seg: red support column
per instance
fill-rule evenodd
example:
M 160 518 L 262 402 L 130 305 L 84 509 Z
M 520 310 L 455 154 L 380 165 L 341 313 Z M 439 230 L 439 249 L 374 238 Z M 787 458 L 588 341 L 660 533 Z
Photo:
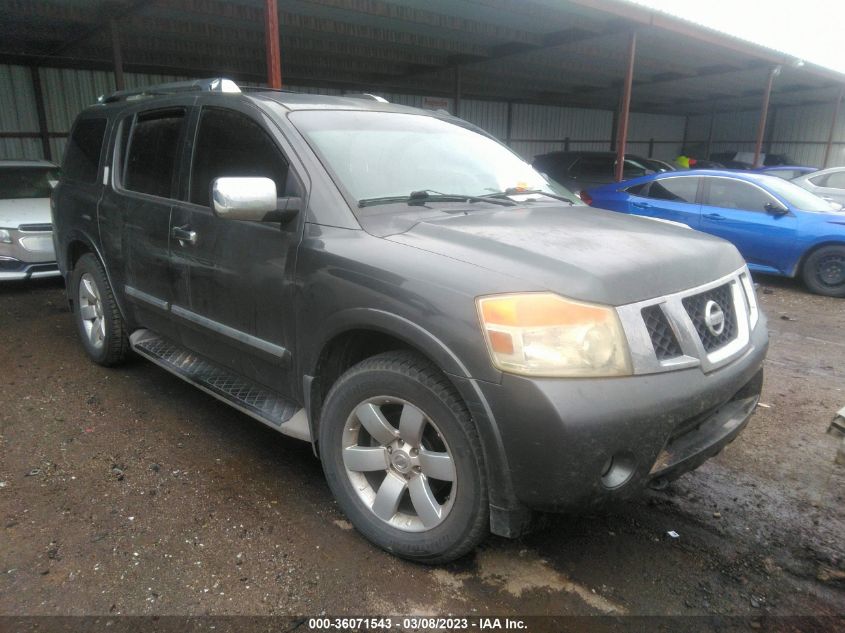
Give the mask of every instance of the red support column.
M 825 149 L 823 163 L 821 167 L 822 169 L 827 168 L 834 135 L 840 108 L 843 97 L 845 94 L 845 86 L 841 86 L 840 90 L 836 101 L 828 137 Z
M 780 74 L 780 66 L 776 66 L 770 71 L 764 93 L 759 122 L 753 163 L 753 167 L 760 167 L 760 159 L 766 126 L 766 122 L 773 83 L 776 76 Z
M 628 54 L 628 64 L 625 79 L 619 117 L 618 130 L 616 136 L 616 146 L 617 156 L 615 170 L 615 180 L 618 182 L 622 180 L 629 122 L 629 116 L 636 45 L 636 31 L 632 31 L 630 35 Z
M 265 26 L 266 48 L 267 81 L 270 88 L 278 89 L 282 87 L 280 49 L 280 42 L 278 18 L 278 9 L 277 0 L 265 0 Z

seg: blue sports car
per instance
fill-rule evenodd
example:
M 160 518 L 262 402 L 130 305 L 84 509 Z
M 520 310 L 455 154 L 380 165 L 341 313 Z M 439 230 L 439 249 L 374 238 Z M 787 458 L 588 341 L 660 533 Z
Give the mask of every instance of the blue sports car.
M 678 222 L 731 241 L 746 259 L 752 271 L 791 277 L 800 276 L 811 291 L 828 296 L 845 297 L 845 213 L 827 201 L 781 178 L 753 172 L 696 170 L 653 174 L 592 189 L 581 195 L 587 203 L 599 208 Z

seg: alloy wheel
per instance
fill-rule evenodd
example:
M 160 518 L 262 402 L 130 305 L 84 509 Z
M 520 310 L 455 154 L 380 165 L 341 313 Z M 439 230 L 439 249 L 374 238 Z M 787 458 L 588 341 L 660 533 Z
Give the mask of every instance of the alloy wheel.
M 432 420 L 416 406 L 399 398 L 383 396 L 366 400 L 355 407 L 347 420 L 343 435 L 343 462 L 350 481 L 364 505 L 381 520 L 403 531 L 416 532 L 430 530 L 443 522 L 452 508 L 458 483 L 454 457 L 442 435 Z
M 89 273 L 84 273 L 80 279 L 78 294 L 79 313 L 82 325 L 89 342 L 96 349 L 100 349 L 104 344 L 106 332 L 106 325 L 100 293 L 93 276 Z

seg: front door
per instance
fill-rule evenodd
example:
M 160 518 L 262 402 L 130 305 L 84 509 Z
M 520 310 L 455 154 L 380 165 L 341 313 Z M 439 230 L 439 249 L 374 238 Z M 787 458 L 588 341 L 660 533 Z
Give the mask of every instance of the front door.
M 304 214 L 284 224 L 277 221 L 258 222 L 221 219 L 212 211 L 210 196 L 212 184 L 218 177 L 259 176 L 271 178 L 276 184 L 278 197 L 302 193 L 276 136 L 259 111 L 248 105 L 221 107 L 205 103 L 198 113 L 190 172 L 183 193 L 184 201 L 174 206 L 171 221 L 171 253 L 175 277 L 172 313 L 180 328 L 181 339 L 187 347 L 220 364 L 283 394 L 294 393 L 295 386 L 291 382 L 293 327 L 293 298 L 294 250 L 300 238 Z
M 761 188 L 751 183 L 736 179 L 710 176 L 705 179 L 704 197 L 701 212 L 701 230 L 724 238 L 733 243 L 751 266 L 763 272 L 787 273 L 795 261 L 797 218 L 792 212 L 778 214 L 774 212 L 777 207 L 784 207 L 783 203 Z

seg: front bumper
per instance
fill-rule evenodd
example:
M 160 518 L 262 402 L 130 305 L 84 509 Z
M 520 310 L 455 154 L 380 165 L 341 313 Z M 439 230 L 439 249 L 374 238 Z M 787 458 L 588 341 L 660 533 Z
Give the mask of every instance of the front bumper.
M 50 225 L 39 225 L 36 230 L 8 229 L 12 239 L 12 243 L 0 243 L 0 281 L 21 280 L 49 277 L 56 277 L 61 275 L 57 265 Z
M 706 374 L 700 367 L 620 378 L 594 379 L 533 379 L 505 374 L 500 384 L 478 382 L 501 434 L 515 493 L 521 503 L 532 509 L 570 512 L 596 507 L 631 496 L 656 481 L 675 478 L 713 456 L 738 435 L 754 411 L 762 386 L 762 364 L 769 344 L 765 321 L 762 316 L 744 353 L 730 363 Z
M 11 265 L 7 264 L 10 268 L 14 267 L 14 270 L 3 270 L 2 266 L 7 260 L 0 259 L 0 282 L 5 281 L 23 280 L 56 277 L 60 277 L 61 275 L 56 262 L 44 262 L 27 264 L 23 262 L 11 262 Z

